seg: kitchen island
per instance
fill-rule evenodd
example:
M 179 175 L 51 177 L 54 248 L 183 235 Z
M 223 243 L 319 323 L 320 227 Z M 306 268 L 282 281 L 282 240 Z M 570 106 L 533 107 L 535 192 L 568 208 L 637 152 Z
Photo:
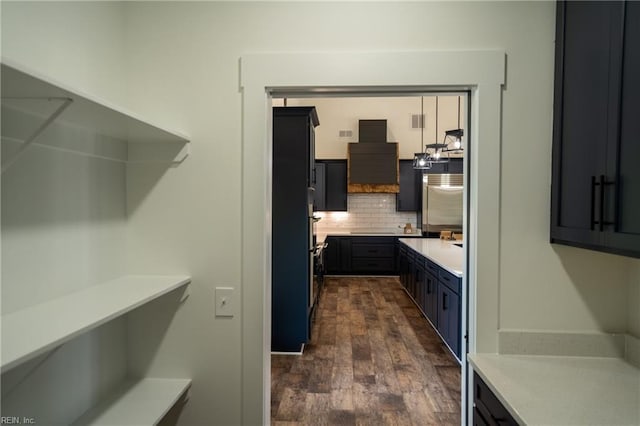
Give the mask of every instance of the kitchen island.
M 455 357 L 461 362 L 462 344 L 462 323 L 461 318 L 462 310 L 462 282 L 464 258 L 464 252 L 458 241 L 443 240 L 435 238 L 399 238 L 398 260 L 400 281 L 407 293 L 429 321 Z

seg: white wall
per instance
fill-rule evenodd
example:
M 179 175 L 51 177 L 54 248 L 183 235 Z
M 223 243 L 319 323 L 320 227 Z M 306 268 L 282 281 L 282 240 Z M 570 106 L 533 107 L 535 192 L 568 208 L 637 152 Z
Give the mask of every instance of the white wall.
M 3 1 L 3 53 L 62 79 L 95 88 L 102 97 L 113 97 L 169 127 L 183 128 L 192 138 L 192 156 L 179 167 L 166 171 L 145 165 L 128 169 L 127 189 L 129 270 L 189 271 L 193 277 L 192 295 L 155 344 L 158 350 L 152 354 L 146 353 L 144 329 L 132 335 L 131 370 L 194 378 L 192 396 L 181 419 L 183 424 L 239 424 L 242 418 L 240 395 L 242 351 L 239 315 L 231 319 L 216 319 L 213 313 L 212 292 L 217 285 L 231 286 L 241 291 L 240 257 L 241 243 L 241 94 L 238 87 L 238 57 L 249 52 L 502 48 L 507 52 L 507 83 L 503 98 L 501 197 L 500 234 L 500 320 L 494 327 L 553 330 L 618 331 L 630 327 L 638 333 L 638 318 L 623 298 L 638 291 L 629 281 L 637 261 L 566 247 L 553 247 L 548 243 L 550 183 L 554 20 L 554 2 L 542 2 L 284 3 L 141 2 L 125 4 L 127 60 L 123 62 L 80 22 L 90 22 L 96 10 L 85 4 L 53 5 L 30 4 L 12 5 L 10 14 Z M 54 21 L 70 16 L 71 22 L 43 33 L 49 19 Z M 119 67 L 125 64 L 129 90 L 109 90 L 123 81 Z M 50 47 L 74 58 L 69 63 L 45 53 Z M 44 10 L 40 17 L 22 17 L 23 11 Z M 259 407 L 251 406 L 244 415 L 254 418 Z M 106 27 L 95 23 L 98 34 Z
M 304 98 L 287 98 L 287 105 L 292 106 L 314 105 L 318 113 L 320 124 L 316 129 L 316 159 L 347 159 L 348 142 L 358 142 L 358 119 L 387 119 L 387 141 L 399 143 L 399 159 L 412 159 L 415 152 L 422 152 L 425 144 L 442 142 L 444 138 L 444 131 L 457 128 L 458 124 L 458 109 L 457 96 L 443 95 L 438 97 L 438 123 L 436 139 L 436 96 L 424 96 L 424 105 L 421 105 L 421 96 L 389 97 Z M 422 110 L 425 115 L 425 125 L 424 134 L 420 128 L 412 128 L 412 115 L 420 115 Z M 463 130 L 466 116 L 465 96 L 461 94 L 460 121 Z M 340 130 L 352 130 L 352 137 L 339 137 Z
M 97 159 L 33 146 L 2 175 L 2 313 L 7 313 L 64 295 L 124 274 L 126 265 L 126 239 L 125 168 L 122 163 Z M 89 92 L 97 92 L 104 98 L 121 99 L 125 91 L 122 8 L 117 4 L 21 4 L 2 2 L 2 56 Z M 75 339 L 48 354 L 19 366 L 2 375 L 2 415 L 7 416 L 31 417 L 39 424 L 68 424 L 97 401 L 124 377 L 127 369 L 125 321 L 117 320 Z M 51 145 L 80 145 L 90 148 L 100 142 L 89 132 L 56 124 L 46 130 L 36 142 Z M 25 136 L 36 128 L 32 118 L 3 109 L 3 135 Z M 14 140 L 2 139 L 3 161 L 17 144 Z

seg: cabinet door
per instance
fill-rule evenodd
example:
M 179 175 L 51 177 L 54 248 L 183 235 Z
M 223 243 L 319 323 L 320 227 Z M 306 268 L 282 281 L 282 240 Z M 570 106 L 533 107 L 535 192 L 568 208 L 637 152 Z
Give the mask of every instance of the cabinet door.
M 400 160 L 399 165 L 400 175 L 399 179 L 400 185 L 400 192 L 396 196 L 396 211 L 407 211 L 416 212 L 421 206 L 421 187 L 422 171 L 413 169 L 413 160 Z
M 314 199 L 314 211 L 325 211 L 326 209 L 325 205 L 326 193 L 325 183 L 326 171 L 324 163 L 316 162 L 315 167 L 315 178 L 316 176 Z
M 611 102 L 615 96 L 616 76 L 619 69 L 615 59 L 616 53 L 612 49 L 612 41 L 620 30 L 620 3 L 604 1 L 583 1 L 558 2 L 556 26 L 556 57 L 554 111 L 551 236 L 552 242 L 567 242 L 581 245 L 592 246 L 601 244 L 601 235 L 594 223 L 599 216 L 598 189 L 593 179 L 605 173 L 606 146 L 611 137 L 610 131 L 610 121 L 615 120 L 616 108 Z
M 326 200 L 325 209 L 328 211 L 347 211 L 347 164 L 346 160 L 325 161 L 326 171 Z
M 608 213 L 608 217 L 614 224 L 610 232 L 605 233 L 606 245 L 610 248 L 625 254 L 640 257 L 640 168 L 637 163 L 640 158 L 640 96 L 640 2 L 630 1 L 625 4 L 624 23 L 624 42 L 622 64 L 620 128 L 619 144 L 617 148 L 617 155 L 611 154 L 607 156 L 610 160 L 609 169 L 617 171 L 611 176 L 615 184 L 609 186 L 606 193 L 609 199 L 614 200 Z
M 437 277 L 430 272 L 426 271 L 425 276 L 425 313 L 428 319 L 430 320 L 434 327 L 438 328 L 438 282 Z
M 438 288 L 439 300 L 438 324 L 437 328 L 442 337 L 457 357 L 460 358 L 460 318 L 459 314 L 460 308 L 460 299 L 458 295 L 446 286 L 439 283 Z

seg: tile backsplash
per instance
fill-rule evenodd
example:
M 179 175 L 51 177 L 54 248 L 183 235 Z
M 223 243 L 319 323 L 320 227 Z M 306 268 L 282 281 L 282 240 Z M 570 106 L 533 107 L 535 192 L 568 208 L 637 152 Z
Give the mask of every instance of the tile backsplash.
M 317 227 L 318 231 L 329 229 L 354 228 L 394 228 L 403 227 L 407 223 L 411 223 L 412 227 L 416 229 L 417 217 L 416 213 L 408 212 L 396 212 L 396 194 L 377 193 L 370 194 L 348 194 L 348 212 L 318 212 L 315 214 L 323 219 L 317 223 Z

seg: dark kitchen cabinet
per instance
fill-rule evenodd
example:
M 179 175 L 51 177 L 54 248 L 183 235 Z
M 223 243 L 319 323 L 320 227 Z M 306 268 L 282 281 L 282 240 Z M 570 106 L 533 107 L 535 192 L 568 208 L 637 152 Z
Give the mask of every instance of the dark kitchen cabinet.
M 395 243 L 394 238 L 384 237 L 375 237 L 352 237 L 351 247 L 352 263 L 352 273 L 359 274 L 378 274 L 387 275 L 394 274 L 395 268 Z
M 473 426 L 496 426 L 500 425 L 509 426 L 518 426 L 518 424 L 508 411 L 502 404 L 496 396 L 478 374 L 474 372 L 473 380 L 474 386 L 474 401 Z
M 426 316 L 425 304 L 426 300 L 426 272 L 424 262 L 422 256 L 416 259 L 414 270 L 415 270 L 414 300 L 418 306 Z
M 313 207 L 313 211 L 326 211 L 326 185 L 325 181 L 326 175 L 326 164 L 316 161 L 315 164 L 315 179 L 316 177 Z
M 352 266 L 351 265 L 351 237 L 340 237 L 330 236 L 324 241 L 327 243 L 325 260 L 326 262 L 326 270 L 327 274 L 347 274 L 351 273 Z
M 400 273 L 400 280 L 402 285 L 436 330 L 455 356 L 461 360 L 461 338 L 462 334 L 461 313 L 461 288 L 462 280 L 441 267 L 429 259 L 409 248 L 401 243 L 398 260 Z
M 415 212 L 421 209 L 422 189 L 422 170 L 417 170 L 413 168 L 413 160 L 399 160 L 399 168 L 400 172 L 399 179 L 400 184 L 399 193 L 396 194 L 396 211 L 408 211 Z
M 438 282 L 437 275 L 433 275 L 425 266 L 424 289 L 424 309 L 423 311 L 433 326 L 437 328 L 438 324 L 438 312 L 437 308 L 438 304 Z
M 347 160 L 316 160 L 316 188 L 314 202 L 314 211 L 347 211 Z
M 438 309 L 437 318 L 438 316 L 437 327 L 438 331 L 453 353 L 460 359 L 460 296 L 447 286 L 443 284 L 443 281 L 439 280 L 438 285 Z
M 293 107 L 281 108 L 275 107 L 273 111 L 273 163 L 272 210 L 272 351 L 299 351 L 309 338 L 310 279 L 313 266 L 310 251 L 312 244 L 310 240 L 309 197 L 308 185 L 313 181 L 313 163 L 309 159 L 313 154 L 313 140 L 314 128 L 319 124 L 314 107 Z
M 640 258 L 640 179 L 640 171 L 635 164 L 640 156 L 640 108 L 636 100 L 640 94 L 640 4 L 636 2 L 606 1 L 588 2 L 558 2 L 557 11 L 552 182 L 551 242 L 626 255 Z

